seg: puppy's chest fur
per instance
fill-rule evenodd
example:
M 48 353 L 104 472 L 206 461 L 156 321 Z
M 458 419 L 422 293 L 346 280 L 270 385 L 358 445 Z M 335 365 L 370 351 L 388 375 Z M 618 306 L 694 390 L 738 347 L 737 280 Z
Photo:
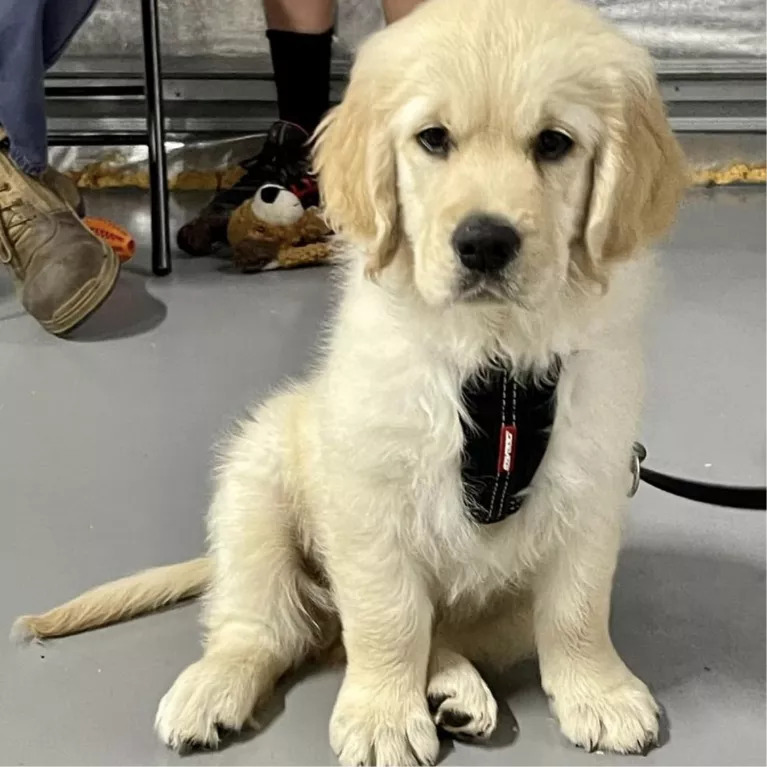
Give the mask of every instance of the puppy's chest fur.
M 556 414 L 540 417 L 529 410 L 540 407 L 545 400 L 556 396 L 553 386 L 547 385 L 538 397 L 506 371 L 493 371 L 494 380 L 484 381 L 477 390 L 475 381 L 459 383 L 441 397 L 430 391 L 429 406 L 420 417 L 412 411 L 412 440 L 408 440 L 410 457 L 401 464 L 400 487 L 410 502 L 403 511 L 404 529 L 403 542 L 433 574 L 440 600 L 449 605 L 465 598 L 480 603 L 496 591 L 523 582 L 546 548 L 541 542 L 551 538 L 557 521 L 544 501 L 540 480 L 548 473 L 545 451 L 550 439 L 537 428 L 556 430 Z M 507 439 L 509 435 L 520 444 L 512 446 L 515 473 L 498 466 L 509 458 Z M 486 413 L 480 425 L 476 408 L 494 408 L 498 403 L 503 409 L 496 415 Z
M 353 470 L 356 476 L 347 480 L 358 487 L 358 494 L 371 486 L 377 498 L 368 507 L 371 537 L 385 528 L 395 528 L 400 545 L 407 548 L 432 576 L 439 601 L 449 605 L 465 598 L 482 601 L 496 590 L 520 581 L 532 570 L 554 534 L 557 521 L 543 499 L 539 481 L 550 472 L 545 455 L 540 463 L 535 483 L 528 488 L 518 511 L 501 522 L 480 525 L 472 515 L 466 492 L 466 439 L 472 420 L 466 401 L 467 384 L 486 369 L 490 348 L 495 361 L 512 369 L 511 355 L 502 356 L 494 352 L 501 347 L 479 320 L 474 329 L 454 318 L 455 327 L 413 314 L 405 328 L 401 317 L 376 304 L 375 297 L 367 302 L 357 301 L 343 310 L 322 378 L 324 420 L 317 424 L 325 468 L 331 472 Z M 539 372 L 548 370 L 556 357 L 547 338 L 535 349 L 525 350 Z M 496 427 L 505 419 L 528 421 L 529 413 L 512 413 L 511 403 Z M 520 396 L 520 407 L 536 399 Z M 505 392 L 511 398 L 516 389 L 509 386 Z M 435 344 L 428 343 L 429 335 L 440 340 Z M 494 443 L 499 433 L 485 436 Z M 552 439 L 556 437 L 557 423 L 553 422 Z M 359 512 L 353 524 L 361 525 Z

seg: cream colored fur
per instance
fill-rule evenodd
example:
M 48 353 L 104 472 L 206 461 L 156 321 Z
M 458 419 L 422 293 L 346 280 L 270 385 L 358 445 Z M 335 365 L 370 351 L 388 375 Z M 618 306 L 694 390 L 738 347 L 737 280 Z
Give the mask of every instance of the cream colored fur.
M 682 158 L 668 126 L 648 55 L 622 38 L 591 10 L 568 0 L 433 0 L 362 45 L 344 102 L 329 115 L 319 134 L 316 157 L 329 217 L 346 245 L 342 294 L 322 361 L 312 376 L 254 410 L 224 450 L 209 518 L 210 560 L 162 569 L 102 587 L 39 618 L 21 619 L 25 631 L 45 637 L 89 628 L 195 594 L 206 585 L 204 656 L 184 671 L 160 703 L 155 727 L 170 747 L 218 744 L 220 728 L 241 729 L 284 672 L 337 640 L 340 621 L 348 667 L 329 726 L 331 743 L 343 764 L 427 764 L 438 756 L 436 722 L 463 734 L 487 738 L 496 723 L 496 704 L 473 662 L 505 666 L 537 651 L 542 681 L 565 735 L 579 746 L 639 752 L 657 739 L 657 706 L 646 686 L 625 666 L 610 641 L 608 624 L 610 597 L 642 396 L 641 318 L 653 288 L 653 260 L 644 247 L 671 224 L 685 180 Z M 490 361 L 509 362 L 535 379 L 557 355 L 564 360 L 550 445 L 520 513 L 496 525 L 479 527 L 466 514 L 460 476 L 464 380 Z M 458 222 L 471 211 L 495 214 L 511 221 L 524 237 L 519 257 L 484 294 L 468 291 L 449 239 Z M 574 150 L 556 163 L 536 163 L 531 150 L 538 131 L 561 128 L 574 139 Z M 425 153 L 414 135 L 437 123 L 448 128 L 455 146 L 445 159 Z M 453 727 L 451 711 L 468 714 L 469 722 Z
M 188 599 L 200 596 L 208 585 L 213 565 L 209 558 L 199 558 L 182 563 L 150 569 L 91 589 L 72 600 L 43 614 L 35 616 L 22 616 L 16 620 L 12 629 L 12 638 L 19 640 L 59 636 L 85 631 L 128 619 Z

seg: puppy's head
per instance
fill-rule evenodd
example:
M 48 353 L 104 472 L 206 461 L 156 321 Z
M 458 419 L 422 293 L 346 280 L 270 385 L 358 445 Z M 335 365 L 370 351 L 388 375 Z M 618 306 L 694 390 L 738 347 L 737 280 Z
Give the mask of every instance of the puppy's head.
M 683 158 L 667 122 L 649 56 L 617 33 L 593 11 L 570 0 L 431 0 L 400 22 L 370 38 L 360 49 L 345 98 L 321 125 L 314 154 L 327 214 L 334 229 L 369 253 L 368 271 L 376 274 L 397 257 L 409 261 L 417 291 L 432 306 L 461 301 L 513 302 L 535 307 L 572 280 L 591 278 L 606 284 L 610 263 L 629 256 L 670 227 L 685 181 Z

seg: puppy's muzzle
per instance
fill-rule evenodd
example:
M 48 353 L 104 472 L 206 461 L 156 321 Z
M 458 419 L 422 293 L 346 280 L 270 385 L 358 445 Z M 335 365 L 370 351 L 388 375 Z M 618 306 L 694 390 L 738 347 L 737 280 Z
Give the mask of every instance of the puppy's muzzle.
M 521 245 L 521 238 L 517 230 L 506 220 L 500 217 L 481 214 L 472 214 L 459 223 L 452 236 L 452 246 L 458 258 L 464 267 L 476 273 L 491 275 L 499 272 L 512 262 L 517 255 Z

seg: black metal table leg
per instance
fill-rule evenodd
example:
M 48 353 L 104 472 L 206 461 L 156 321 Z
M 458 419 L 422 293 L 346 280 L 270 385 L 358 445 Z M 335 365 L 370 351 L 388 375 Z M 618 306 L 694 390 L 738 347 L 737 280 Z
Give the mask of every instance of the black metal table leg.
M 152 223 L 152 269 L 155 274 L 161 276 L 169 274 L 171 270 L 167 184 L 167 171 L 160 45 L 158 0 L 141 0 L 144 61 L 144 75 L 148 141 L 150 195 Z

